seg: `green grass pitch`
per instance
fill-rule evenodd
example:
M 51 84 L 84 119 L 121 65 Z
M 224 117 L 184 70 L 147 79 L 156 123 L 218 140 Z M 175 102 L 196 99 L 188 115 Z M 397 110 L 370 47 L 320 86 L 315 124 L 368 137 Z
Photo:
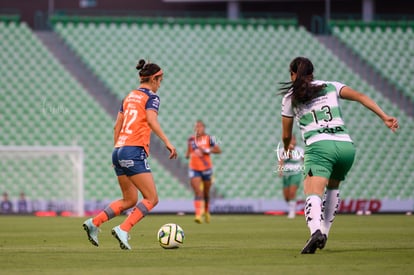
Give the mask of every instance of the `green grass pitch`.
M 414 217 L 402 215 L 373 215 L 369 216 L 341 215 L 337 216 L 326 247 L 312 255 L 301 255 L 300 251 L 309 235 L 303 216 L 290 220 L 283 216 L 247 215 L 213 215 L 211 224 L 194 224 L 192 214 L 183 216 L 150 214 L 132 229 L 130 244 L 134 250 L 126 251 L 120 249 L 118 243 L 111 235 L 111 228 L 121 222 L 124 217 L 118 217 L 104 224 L 99 236 L 100 246 L 96 248 L 90 244 L 81 225 L 84 219 L 59 217 L 40 218 L 30 217 L 0 216 L 0 274 L 158 274 L 348 274 L 414 274 Z M 163 250 L 157 242 L 156 234 L 161 225 L 170 222 L 177 223 L 183 227 L 185 234 L 185 242 L 183 247 L 175 250 Z

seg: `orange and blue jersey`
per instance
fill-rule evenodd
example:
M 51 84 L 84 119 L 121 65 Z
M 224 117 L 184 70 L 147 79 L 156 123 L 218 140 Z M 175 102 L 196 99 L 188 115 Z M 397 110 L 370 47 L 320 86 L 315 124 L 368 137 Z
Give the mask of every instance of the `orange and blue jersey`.
M 114 147 L 135 146 L 143 147 L 147 155 L 149 155 L 149 151 L 151 130 L 147 122 L 146 110 L 153 110 L 158 112 L 160 101 L 159 97 L 149 89 L 143 88 L 138 88 L 137 90 L 133 90 L 126 96 L 121 105 L 119 112 L 123 114 L 124 117 L 122 127 L 117 141 Z
M 203 152 L 215 146 L 214 138 L 208 135 L 203 135 L 201 136 L 191 136 L 188 140 L 188 148 L 190 157 L 189 164 L 189 168 L 193 170 L 200 171 L 204 171 L 212 168 L 212 162 L 210 154 L 203 154 L 202 156 L 198 156 L 194 151 L 197 149 L 199 149 Z

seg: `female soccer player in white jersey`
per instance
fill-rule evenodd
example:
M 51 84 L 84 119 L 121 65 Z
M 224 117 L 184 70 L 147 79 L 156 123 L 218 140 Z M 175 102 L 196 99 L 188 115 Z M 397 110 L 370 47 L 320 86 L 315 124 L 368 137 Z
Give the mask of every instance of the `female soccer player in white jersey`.
M 325 246 L 332 223 L 339 206 L 339 183 L 344 180 L 353 163 L 355 154 L 355 148 L 342 119 L 339 104 L 340 98 L 359 102 L 378 116 L 388 128 L 395 132 L 399 126 L 396 118 L 389 116 L 369 97 L 352 89 L 344 84 L 337 82 L 314 80 L 313 75 L 314 68 L 312 62 L 304 57 L 297 57 L 290 62 L 291 82 L 282 83 L 281 91 L 284 96 L 282 102 L 282 137 L 285 151 L 287 151 L 291 140 L 293 122 L 295 117 L 301 131 L 306 146 L 304 163 L 305 167 L 304 192 L 306 197 L 305 208 L 305 216 L 311 235 L 301 253 L 306 254 L 314 254 L 317 248 L 321 249 Z

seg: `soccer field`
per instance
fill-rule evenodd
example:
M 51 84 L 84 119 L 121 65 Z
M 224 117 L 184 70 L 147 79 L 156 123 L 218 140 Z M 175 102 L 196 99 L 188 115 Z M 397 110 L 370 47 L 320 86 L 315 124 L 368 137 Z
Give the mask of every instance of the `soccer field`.
M 111 228 L 121 222 L 122 217 L 115 218 L 101 227 L 102 231 L 99 236 L 100 246 L 96 248 L 90 244 L 81 225 L 84 219 L 59 217 L 42 218 L 28 217 L 0 216 L 0 274 L 191 274 L 391 274 L 414 274 L 414 217 L 402 215 L 373 215 L 369 216 L 339 215 L 331 231 L 330 237 L 324 250 L 319 250 L 313 255 L 301 255 L 300 252 L 309 234 L 302 215 L 291 221 L 284 216 L 249 215 L 214 215 L 210 224 L 194 224 L 192 215 L 179 216 L 154 214 L 147 217 L 132 230 L 130 243 L 132 247 L 131 251 L 120 250 L 118 242 L 110 235 Z M 175 250 L 165 250 L 158 245 L 156 235 L 160 225 L 173 221 L 182 226 L 185 232 L 185 242 L 183 247 Z

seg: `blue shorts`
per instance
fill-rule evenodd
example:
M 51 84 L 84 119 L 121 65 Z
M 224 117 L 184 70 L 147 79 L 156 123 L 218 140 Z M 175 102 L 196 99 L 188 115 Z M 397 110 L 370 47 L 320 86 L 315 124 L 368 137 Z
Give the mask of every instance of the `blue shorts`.
M 126 146 L 118 148 L 114 148 L 112 155 L 112 162 L 116 175 L 119 176 L 123 175 L 132 176 L 137 174 L 151 172 L 151 170 L 147 161 L 147 156 L 145 151 L 143 147 L 133 146 Z
M 209 169 L 201 171 L 190 169 L 188 171 L 188 175 L 190 179 L 193 178 L 197 177 L 201 177 L 203 181 L 207 181 L 211 180 L 213 174 L 213 170 L 211 169 Z

